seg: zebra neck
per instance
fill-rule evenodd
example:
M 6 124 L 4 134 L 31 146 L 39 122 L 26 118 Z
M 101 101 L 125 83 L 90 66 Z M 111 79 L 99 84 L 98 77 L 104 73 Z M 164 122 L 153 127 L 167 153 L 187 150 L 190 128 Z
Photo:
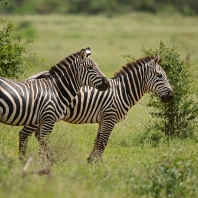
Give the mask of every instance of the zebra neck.
M 146 78 L 145 74 L 146 72 L 144 67 L 138 66 L 139 67 L 135 67 L 132 69 L 127 71 L 123 74 L 117 78 L 116 78 L 119 82 L 119 86 L 117 86 L 118 93 L 120 93 L 119 99 L 120 98 L 121 98 L 120 100 L 125 107 L 125 108 L 129 109 L 133 106 L 139 101 L 146 91 Z
M 64 103 L 69 104 L 74 98 L 80 90 L 81 86 L 79 81 L 78 78 L 78 71 L 76 67 L 69 65 L 63 60 L 58 64 L 52 67 L 54 68 L 50 70 L 50 72 L 54 81 L 55 88 L 56 88 L 59 95 Z

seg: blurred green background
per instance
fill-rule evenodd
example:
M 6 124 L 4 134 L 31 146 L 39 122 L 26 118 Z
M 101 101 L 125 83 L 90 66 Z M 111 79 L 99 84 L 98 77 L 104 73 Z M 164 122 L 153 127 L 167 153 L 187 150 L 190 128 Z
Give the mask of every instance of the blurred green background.
M 190 53 L 192 63 L 198 63 L 198 56 L 196 55 L 198 39 L 197 34 L 198 30 L 197 9 L 198 4 L 194 0 L 184 1 L 160 1 L 148 0 L 132 1 L 126 0 L 122 1 L 114 0 L 101 1 L 93 0 L 58 1 L 48 0 L 37 1 L 29 0 L 25 1 L 21 0 L 15 1 L 0 1 L 1 14 L 1 18 L 13 21 L 20 26 L 15 33 L 21 35 L 23 39 L 32 39 L 36 43 L 29 48 L 41 57 L 46 58 L 46 63 L 37 66 L 36 72 L 49 69 L 54 64 L 66 56 L 84 47 L 89 46 L 92 50 L 92 58 L 96 61 L 107 76 L 111 77 L 115 71 L 126 61 L 120 55 L 129 54 L 136 58 L 142 57 L 141 47 L 150 48 L 154 48 L 158 46 L 161 39 L 167 45 L 175 45 L 179 47 L 179 51 L 184 59 Z M 191 11 L 188 15 L 182 11 L 186 9 Z M 4 4 L 7 2 L 6 7 Z
M 47 14 L 51 13 L 68 14 L 78 14 L 80 13 L 97 15 L 98 14 L 104 13 L 109 15 L 117 13 L 125 13 L 133 11 L 139 11 L 155 13 L 164 12 L 179 12 L 185 15 L 196 15 L 198 12 L 198 5 L 196 0 L 187 0 L 189 1 L 183 0 L 100 0 L 102 1 L 94 0 L 56 0 L 58 1 L 50 0 L 4 0 L 8 6 L 4 10 L 5 13 L 28 14 L 26 13 L 35 14 Z

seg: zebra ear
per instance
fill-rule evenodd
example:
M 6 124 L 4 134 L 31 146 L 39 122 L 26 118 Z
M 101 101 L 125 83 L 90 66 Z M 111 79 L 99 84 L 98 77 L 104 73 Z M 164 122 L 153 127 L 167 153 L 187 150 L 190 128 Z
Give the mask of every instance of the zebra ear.
M 90 47 L 88 47 L 85 49 L 86 53 L 87 58 L 90 54 L 91 56 L 91 51 Z
M 79 58 L 80 56 L 80 61 L 83 62 L 86 56 L 86 52 L 85 49 L 81 49 L 80 51 Z
M 89 56 L 91 53 L 91 49 L 88 47 L 84 49 L 81 49 L 80 53 L 79 57 L 80 55 L 80 61 L 84 61 L 85 57 L 89 57 Z
M 154 62 L 155 64 L 160 63 L 161 63 L 161 59 L 159 54 L 158 54 L 154 56 Z

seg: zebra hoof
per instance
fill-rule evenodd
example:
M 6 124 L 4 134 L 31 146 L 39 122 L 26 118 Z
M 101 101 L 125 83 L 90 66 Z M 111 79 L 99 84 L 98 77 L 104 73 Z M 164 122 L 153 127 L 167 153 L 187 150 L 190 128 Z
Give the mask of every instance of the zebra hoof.
M 26 159 L 25 155 L 19 155 L 19 160 L 21 161 L 25 161 Z
M 87 159 L 88 164 L 92 164 L 94 160 L 94 158 L 89 156 Z
M 95 163 L 102 163 L 102 158 L 101 157 L 89 156 L 87 159 L 87 161 L 89 165 Z

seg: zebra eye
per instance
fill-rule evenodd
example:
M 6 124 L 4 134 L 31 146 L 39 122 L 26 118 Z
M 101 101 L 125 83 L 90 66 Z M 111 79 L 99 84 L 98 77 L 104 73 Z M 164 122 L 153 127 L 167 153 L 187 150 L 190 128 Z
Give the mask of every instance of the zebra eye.
M 162 78 L 162 74 L 161 73 L 157 73 L 159 74 L 155 74 L 160 78 Z
M 89 69 L 92 69 L 94 67 L 90 65 L 87 65 L 88 70 Z

